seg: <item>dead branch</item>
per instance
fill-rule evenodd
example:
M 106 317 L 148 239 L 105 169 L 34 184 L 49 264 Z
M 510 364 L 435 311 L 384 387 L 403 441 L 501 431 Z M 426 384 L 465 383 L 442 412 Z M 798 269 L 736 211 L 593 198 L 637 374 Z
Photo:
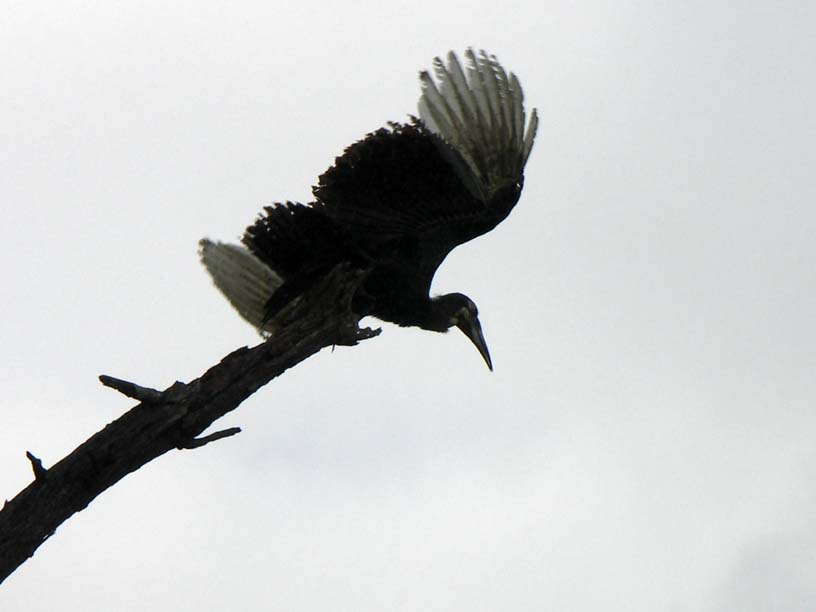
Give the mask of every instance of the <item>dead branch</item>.
M 238 433 L 240 428 L 232 428 L 199 437 L 214 421 L 236 408 L 247 398 L 274 378 L 327 346 L 350 345 L 377 335 L 380 330 L 359 329 L 357 317 L 350 310 L 351 297 L 362 279 L 361 274 L 339 266 L 317 286 L 280 312 L 274 320 L 275 332 L 269 340 L 252 348 L 243 347 L 228 355 L 198 378 L 188 383 L 177 382 L 162 392 L 109 376 L 100 376 L 101 383 L 142 402 L 91 437 L 62 460 L 47 468 L 31 452 L 27 453 L 35 475 L 33 482 L 5 505 L 0 513 L 0 583 L 31 556 L 42 543 L 53 535 L 58 526 L 128 474 L 172 449 L 193 449 Z

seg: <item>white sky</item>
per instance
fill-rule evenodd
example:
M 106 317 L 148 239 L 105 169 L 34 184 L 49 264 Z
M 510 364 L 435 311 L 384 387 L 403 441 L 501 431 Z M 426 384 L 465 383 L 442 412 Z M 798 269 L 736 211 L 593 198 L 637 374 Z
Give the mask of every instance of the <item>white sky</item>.
M 517 74 L 542 120 L 521 203 L 498 230 L 454 252 L 436 278 L 437 292 L 463 291 L 476 300 L 497 371 L 491 375 L 465 337 L 393 328 L 358 347 L 321 353 L 260 391 L 218 427 L 241 425 L 243 433 L 199 450 L 171 453 L 125 479 L 72 519 L 0 588 L 2 611 L 394 610 L 700 612 L 811 611 L 816 600 L 815 291 L 816 174 L 813 59 L 816 6 L 811 2 L 381 2 L 320 2 L 8 2 L 0 10 L 0 190 L 3 292 L 0 309 L 0 497 L 11 498 L 32 479 L 26 449 L 52 464 L 133 404 L 95 381 L 101 372 L 159 388 L 196 377 L 232 349 L 259 341 L 216 291 L 196 259 L 198 238 L 236 239 L 265 203 L 309 198 L 309 187 L 345 146 L 386 122 L 416 111 L 418 70 L 449 49 L 484 46 Z

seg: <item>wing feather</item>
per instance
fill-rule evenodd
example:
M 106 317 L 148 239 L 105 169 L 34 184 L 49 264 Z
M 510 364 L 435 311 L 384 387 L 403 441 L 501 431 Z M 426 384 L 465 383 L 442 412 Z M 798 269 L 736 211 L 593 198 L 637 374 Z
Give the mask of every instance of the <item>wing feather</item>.
M 507 73 L 495 57 L 481 50 L 478 55 L 470 48 L 464 53 L 468 68 L 464 73 L 454 52 L 448 53 L 447 67 L 439 57 L 434 60 L 434 72 L 439 83 L 438 88 L 426 71 L 421 74 L 422 94 L 418 107 L 420 117 L 430 130 L 456 151 L 466 164 L 466 169 L 472 176 L 465 178 L 464 183 L 481 199 L 486 202 L 509 183 L 520 181 L 534 139 L 537 122 L 530 122 L 525 135 L 523 100 L 523 93 L 516 75 Z
M 268 266 L 243 246 L 202 239 L 199 244 L 200 248 L 199 253 L 202 262 L 210 274 L 215 285 L 244 319 L 262 332 L 269 331 L 264 329 L 267 302 L 279 287 L 283 284 L 283 280 Z

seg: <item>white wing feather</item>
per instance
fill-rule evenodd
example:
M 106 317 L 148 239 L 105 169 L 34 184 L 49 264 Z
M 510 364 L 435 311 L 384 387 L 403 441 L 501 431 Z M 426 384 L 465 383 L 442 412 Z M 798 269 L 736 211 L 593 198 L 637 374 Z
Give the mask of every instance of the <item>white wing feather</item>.
M 210 274 L 214 283 L 243 318 L 263 333 L 271 333 L 272 329 L 267 326 L 265 320 L 265 306 L 270 297 L 283 283 L 282 279 L 270 268 L 243 246 L 201 239 L 199 253 L 202 262 Z
M 434 58 L 433 67 L 439 86 L 427 71 L 420 72 L 422 92 L 418 105 L 419 116 L 428 128 L 458 152 L 472 176 L 463 177 L 468 187 L 477 191 L 476 195 L 486 201 L 495 190 L 511 180 L 519 180 L 533 145 L 538 122 L 536 110 L 532 111 L 526 129 L 522 90 L 516 75 L 505 71 L 494 56 L 488 56 L 483 50 L 477 55 L 471 48 L 464 53 L 467 64 L 465 72 L 453 51 L 447 55 L 447 65 L 439 58 Z

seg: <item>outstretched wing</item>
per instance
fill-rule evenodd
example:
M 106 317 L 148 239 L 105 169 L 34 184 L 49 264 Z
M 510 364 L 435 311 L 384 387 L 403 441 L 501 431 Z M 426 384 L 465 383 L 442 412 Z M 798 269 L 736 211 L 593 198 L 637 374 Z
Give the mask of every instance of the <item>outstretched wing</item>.
M 290 202 L 265 207 L 263 213 L 245 231 L 242 241 L 250 251 L 286 281 L 290 280 L 317 266 L 337 264 L 342 252 L 342 240 L 340 228 L 320 210 L 308 205 Z
M 309 206 L 288 202 L 266 207 L 263 214 L 245 232 L 242 245 L 229 244 L 202 239 L 200 243 L 200 255 L 215 284 L 242 316 L 262 333 L 271 333 L 272 329 L 267 323 L 271 316 L 345 257 L 342 251 L 344 242 L 339 227 L 322 213 Z
M 507 185 L 520 180 L 532 147 L 538 125 L 537 110 L 533 109 L 526 129 L 522 90 L 518 80 L 512 72 L 507 74 L 496 58 L 481 51 L 476 55 L 471 48 L 464 53 L 467 63 L 464 71 L 454 52 L 449 52 L 447 67 L 438 56 L 433 63 L 439 88 L 426 70 L 420 73 L 422 92 L 418 106 L 422 121 L 454 149 L 468 166 L 463 178 L 466 185 L 486 202 Z
M 492 229 L 509 214 L 519 197 L 523 180 L 523 169 L 531 148 L 537 123 L 534 110 L 525 134 L 521 88 L 512 72 L 509 77 L 494 58 L 467 51 L 467 77 L 454 54 L 449 54 L 447 67 L 437 58 L 434 63 L 439 88 L 427 72 L 420 73 L 423 93 L 419 103 L 420 119 L 406 125 L 396 124 L 373 133 L 348 148 L 320 178 L 314 194 L 325 214 L 350 231 L 361 249 L 369 251 L 372 258 L 412 287 L 427 292 L 437 267 L 454 247 Z
M 284 283 L 281 277 L 243 246 L 202 239 L 199 243 L 201 260 L 211 276 L 214 283 L 243 318 L 263 333 L 271 331 L 265 327 L 267 312 L 266 305 L 270 298 Z
M 245 231 L 242 241 L 253 254 L 275 272 L 284 282 L 270 295 L 265 306 L 265 319 L 273 315 L 293 298 L 299 295 L 341 261 L 349 261 L 349 257 L 355 254 L 347 248 L 348 241 L 343 229 L 318 208 L 297 203 L 287 203 L 264 207 L 264 213 Z

